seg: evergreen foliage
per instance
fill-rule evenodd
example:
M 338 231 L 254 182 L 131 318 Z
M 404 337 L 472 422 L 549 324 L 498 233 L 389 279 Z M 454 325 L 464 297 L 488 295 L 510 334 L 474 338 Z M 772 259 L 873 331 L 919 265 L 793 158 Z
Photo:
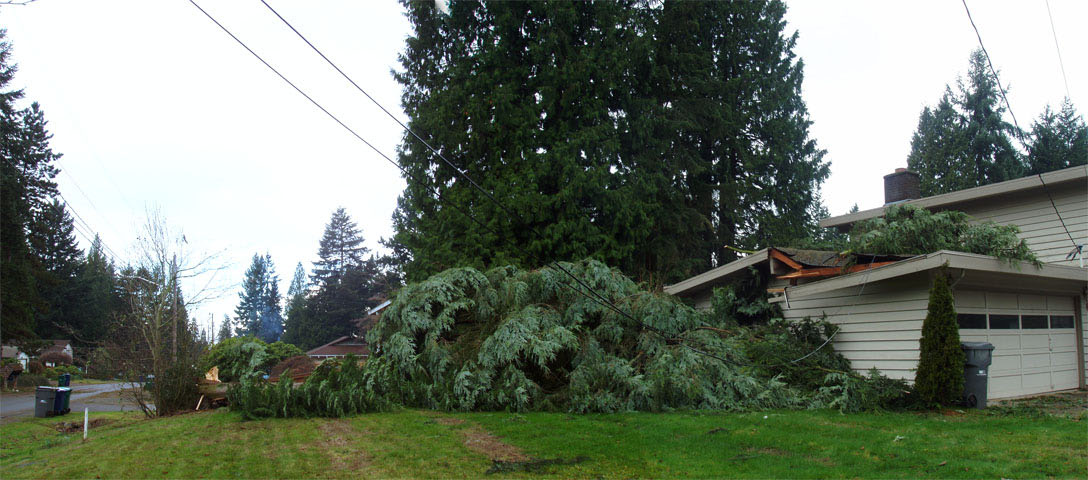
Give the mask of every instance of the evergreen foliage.
M 357 358 L 349 355 L 342 360 L 327 360 L 318 365 L 312 373 L 300 387 L 293 387 L 290 372 L 281 373 L 279 382 L 274 384 L 251 376 L 228 390 L 228 398 L 232 410 L 241 412 L 244 418 L 253 419 L 264 417 L 342 417 L 360 413 L 387 410 L 393 406 L 387 400 L 376 395 L 373 385 L 373 373 L 361 367 Z
M 265 372 L 277 363 L 287 358 L 305 353 L 297 347 L 283 342 L 266 343 L 259 338 L 242 336 L 224 339 L 210 348 L 199 360 L 198 368 L 205 372 L 214 367 L 219 367 L 219 379 L 225 382 L 236 381 L 251 373 Z
M 1026 171 L 1020 154 L 1013 145 L 1012 139 L 1020 135 L 1015 127 L 1003 119 L 1004 107 L 998 82 L 989 71 L 985 53 L 980 49 L 972 53 L 966 81 L 958 79 L 956 93 L 947 87 L 936 108 L 925 107 L 920 115 L 918 127 L 911 141 L 912 150 L 908 158 L 908 166 L 921 175 L 921 195 L 928 196 L 1019 178 Z
M 801 95 L 802 65 L 793 52 L 797 36 L 785 33 L 784 4 L 779 1 L 721 2 L 624 2 L 454 2 L 447 17 L 425 2 L 403 2 L 415 32 L 408 40 L 396 78 L 404 87 L 402 103 L 411 127 L 507 207 L 497 207 L 413 136 L 405 136 L 397 160 L 408 169 L 407 184 L 394 215 L 395 236 L 388 242 L 410 283 L 452 267 L 537 266 L 556 260 L 598 259 L 657 286 L 730 261 L 736 256 L 724 245 L 753 246 L 774 238 L 803 238 L 812 232 L 821 213 L 817 188 L 829 173 L 822 152 L 808 136 L 809 119 Z M 459 211 L 465 208 L 485 225 L 483 229 Z
M 1018 237 L 1019 229 L 1016 225 L 999 225 L 991 221 L 975 224 L 970 223 L 970 217 L 963 212 L 948 210 L 935 213 L 913 205 L 898 205 L 887 208 L 884 216 L 855 223 L 845 248 L 851 252 L 874 254 L 925 254 L 943 250 L 949 250 L 993 256 L 1010 262 L 1019 261 L 1029 261 L 1038 265 L 1039 261 L 1026 242 Z
M 1072 103 L 1067 97 L 1063 102 L 1059 112 L 1053 112 L 1048 105 L 1038 119 L 1032 124 L 1027 157 L 1028 174 L 1038 174 L 1075 166 L 1088 164 L 1088 128 L 1082 116 L 1078 115 Z
M 964 385 L 964 366 L 965 358 L 961 348 L 956 314 L 953 297 L 945 272 L 941 271 L 934 279 L 930 293 L 927 314 L 922 327 L 922 336 L 920 340 L 919 363 L 915 378 L 915 387 L 920 402 L 927 405 L 950 405 L 960 400 Z
M 661 411 L 676 409 L 737 410 L 831 405 L 836 398 L 844 408 L 877 408 L 871 402 L 885 397 L 855 393 L 875 389 L 877 383 L 849 372 L 847 361 L 825 346 L 827 325 L 810 322 L 795 328 L 781 321 L 753 329 L 737 328 L 736 320 L 726 321 L 726 313 L 703 314 L 669 296 L 641 290 L 632 280 L 598 262 L 588 261 L 563 266 L 636 320 L 623 316 L 566 287 L 571 280 L 552 268 L 528 271 L 507 266 L 483 272 L 470 268 L 451 269 L 401 289 L 368 336 L 373 356 L 341 386 L 357 393 L 358 408 L 383 408 L 392 405 L 448 410 L 548 410 L 578 412 Z M 286 384 L 271 385 L 254 378 L 244 379 L 231 406 L 253 416 L 340 415 L 331 407 L 341 397 L 315 390 L 322 380 L 311 378 L 301 390 Z M 779 365 L 779 357 L 808 354 L 819 347 L 827 348 L 799 362 Z M 819 397 L 818 388 L 843 387 Z M 845 376 L 826 379 L 828 370 Z M 749 307 L 737 306 L 731 311 L 750 311 Z
M 36 279 L 40 271 L 30 248 L 28 236 L 36 218 L 51 202 L 56 193 L 56 185 L 53 180 L 57 172 L 54 162 L 61 156 L 52 151 L 49 145 L 50 136 L 42 111 L 36 102 L 25 108 L 19 108 L 17 103 L 23 96 L 23 91 L 12 89 L 11 84 L 17 68 L 11 62 L 12 45 L 6 38 L 6 30 L 0 28 L 0 162 L 0 272 L 0 305 L 3 328 L 0 332 L 2 343 L 31 341 L 37 338 L 35 331 L 38 322 L 36 312 L 48 308 L 40 297 Z
M 289 300 L 285 340 L 304 349 L 314 348 L 342 336 L 353 333 L 354 327 L 353 320 L 363 317 L 369 308 L 377 305 L 377 296 L 383 291 L 379 279 L 381 274 L 377 262 L 363 244 L 364 240 L 356 224 L 342 207 L 334 211 L 319 243 L 318 258 L 310 278 L 314 290 L 310 295 L 293 280 L 291 288 L 297 292 Z M 296 267 L 296 278 L 301 271 Z
M 283 318 L 280 305 L 281 301 L 278 284 L 279 279 L 275 272 L 274 265 L 269 255 L 261 256 L 255 254 L 251 266 L 247 269 L 239 297 L 240 301 L 235 311 L 237 327 L 236 334 L 240 336 L 255 336 L 266 342 L 278 341 L 283 331 Z

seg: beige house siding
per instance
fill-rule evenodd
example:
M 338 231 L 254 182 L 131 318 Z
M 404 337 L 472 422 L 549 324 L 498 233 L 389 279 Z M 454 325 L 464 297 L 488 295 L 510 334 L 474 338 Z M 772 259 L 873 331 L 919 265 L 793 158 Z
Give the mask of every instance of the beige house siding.
M 826 314 L 828 322 L 842 327 L 833 342 L 834 349 L 851 361 L 853 370 L 864 372 L 875 367 L 888 377 L 912 380 L 917 366 L 921 327 L 927 310 L 929 281 L 928 272 L 921 273 L 866 284 L 863 290 L 857 287 L 844 288 L 789 301 L 780 303 L 786 319 L 797 320 L 808 317 L 818 318 Z
M 975 222 L 992 221 L 1002 225 L 1015 224 L 1021 229 L 1021 236 L 1043 262 L 1079 266 L 1079 259 L 1065 260 L 1074 246 L 1062 225 L 1062 220 L 1078 244 L 1088 244 L 1088 184 L 1067 184 L 1051 187 L 1050 192 L 1054 201 L 1053 206 L 1044 191 L 1039 190 L 966 203 L 955 207 L 971 216 Z M 1060 220 L 1054 208 L 1062 215 Z

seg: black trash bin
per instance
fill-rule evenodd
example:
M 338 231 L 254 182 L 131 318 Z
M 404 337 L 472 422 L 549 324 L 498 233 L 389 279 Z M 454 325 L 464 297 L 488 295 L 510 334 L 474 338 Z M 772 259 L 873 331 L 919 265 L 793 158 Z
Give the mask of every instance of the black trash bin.
M 55 415 L 66 415 L 70 410 L 68 405 L 71 392 L 71 388 L 67 387 L 57 387 L 55 397 L 54 406 L 53 410 Z
M 54 412 L 55 400 L 56 391 L 54 387 L 48 387 L 40 386 L 36 388 L 35 405 L 35 417 L 43 418 L 52 416 Z
M 963 398 L 965 405 L 972 408 L 985 408 L 987 404 L 988 368 L 992 362 L 992 353 L 994 346 L 987 342 L 961 342 L 961 347 L 965 355 L 965 365 L 964 369 L 965 380 Z

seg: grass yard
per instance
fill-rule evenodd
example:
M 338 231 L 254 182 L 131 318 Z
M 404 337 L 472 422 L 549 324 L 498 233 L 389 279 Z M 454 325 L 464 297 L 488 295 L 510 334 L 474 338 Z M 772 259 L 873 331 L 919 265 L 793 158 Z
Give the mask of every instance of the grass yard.
M 77 426 L 60 433 L 58 421 L 81 422 L 76 414 L 59 419 L 28 419 L 0 427 L 0 478 L 18 478 L 291 477 L 479 477 L 492 472 L 502 477 L 800 477 L 931 477 L 954 478 L 1085 477 L 1088 473 L 1088 433 L 1082 395 L 1078 395 L 1072 409 L 1056 414 L 1031 407 L 1001 408 L 986 412 L 843 414 L 832 411 L 774 411 L 754 413 L 640 413 L 596 415 L 480 413 L 454 414 L 409 410 L 339 419 L 273 419 L 248 422 L 225 410 L 148 420 L 131 413 L 99 414 L 86 444 Z

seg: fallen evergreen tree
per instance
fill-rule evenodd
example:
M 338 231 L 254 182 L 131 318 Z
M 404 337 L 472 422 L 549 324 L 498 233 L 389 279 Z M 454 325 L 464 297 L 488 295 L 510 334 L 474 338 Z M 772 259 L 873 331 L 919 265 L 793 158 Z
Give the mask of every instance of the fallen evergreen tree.
M 592 293 L 553 267 L 529 271 L 506 266 L 483 272 L 470 268 L 451 269 L 403 288 L 367 337 L 375 355 L 364 364 L 327 362 L 299 388 L 284 380 L 274 385 L 252 376 L 231 392 L 232 407 L 250 416 L 337 416 L 386 408 L 393 405 L 457 411 L 482 410 L 600 412 L 694 409 L 733 411 L 774 408 L 836 407 L 848 412 L 882 407 L 902 392 L 906 385 L 879 377 L 864 377 L 850 371 L 848 362 L 825 345 L 828 331 L 823 322 L 807 322 L 798 328 L 778 319 L 753 328 L 737 327 L 737 322 L 721 312 L 700 312 L 667 295 L 646 291 L 620 273 L 595 260 L 561 265 L 596 293 Z M 823 348 L 800 363 L 779 358 L 784 353 Z

